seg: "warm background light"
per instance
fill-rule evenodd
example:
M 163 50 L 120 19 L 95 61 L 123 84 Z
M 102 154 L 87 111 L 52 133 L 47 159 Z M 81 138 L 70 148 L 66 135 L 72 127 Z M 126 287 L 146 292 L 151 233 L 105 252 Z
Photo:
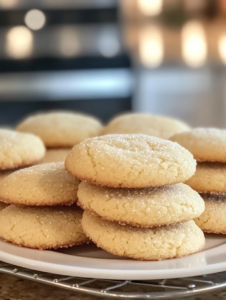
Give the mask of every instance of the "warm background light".
M 32 9 L 26 13 L 24 21 L 27 26 L 28 27 L 33 30 L 38 30 L 44 27 L 46 20 L 45 14 L 41 11 L 36 9 Z
M 5 48 L 6 52 L 10 57 L 20 59 L 20 58 L 24 58 L 30 55 L 32 51 L 33 45 L 33 36 L 30 30 L 23 26 L 12 27 L 7 33 L 6 38 L 6 44 Z
M 191 67 L 198 67 L 202 66 L 205 62 L 207 57 L 207 49 L 205 33 L 202 24 L 196 21 L 191 21 L 187 23 L 186 23 L 182 29 L 182 55 L 185 62 L 185 63 Z
M 226 64 L 226 34 L 222 36 L 219 41 L 218 48 L 220 57 L 224 64 Z
M 81 52 L 80 51 L 79 39 L 76 31 L 73 27 L 67 26 L 63 27 L 62 27 L 59 32 L 59 51 L 63 56 L 68 57 L 72 57 L 77 55 Z
M 154 68 L 159 66 L 162 62 L 164 57 L 164 49 L 162 35 L 160 29 L 154 26 L 149 26 L 151 27 L 146 27 L 142 28 L 139 34 L 139 54 L 141 62 L 145 65 L 145 66 Z
M 146 15 L 150 16 L 154 16 L 158 15 L 162 12 L 163 0 L 138 0 L 138 6 L 141 12 Z
M 10 8 L 14 6 L 18 3 L 18 0 L 0 0 L 0 9 L 1 7 L 6 8 Z

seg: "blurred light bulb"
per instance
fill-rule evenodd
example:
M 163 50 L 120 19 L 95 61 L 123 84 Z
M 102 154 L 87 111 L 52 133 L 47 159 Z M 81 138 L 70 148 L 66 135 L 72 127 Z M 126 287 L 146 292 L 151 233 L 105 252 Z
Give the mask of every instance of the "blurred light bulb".
M 64 27 L 60 29 L 59 34 L 59 50 L 62 55 L 66 57 L 72 57 L 78 55 L 78 54 L 80 51 L 79 41 L 78 36 L 76 31 L 73 27 L 67 26 L 69 27 Z
M 11 28 L 7 33 L 6 38 L 6 42 L 5 49 L 7 54 L 11 57 L 21 59 L 19 58 L 24 58 L 30 55 L 32 51 L 33 45 L 33 36 L 30 30 L 23 26 L 18 26 Z
M 45 25 L 46 19 L 45 14 L 41 11 L 36 9 L 32 9 L 26 13 L 24 21 L 27 26 L 28 27 L 33 30 L 37 30 L 41 29 Z
M 226 34 L 222 36 L 219 41 L 218 46 L 219 54 L 221 59 L 224 63 L 225 65 L 226 63 Z
M 159 28 L 150 26 L 152 27 L 144 28 L 142 29 L 139 35 L 139 54 L 141 62 L 145 65 L 145 66 L 154 68 L 159 66 L 162 62 L 164 57 L 164 49 L 162 35 L 160 30 Z
M 184 61 L 185 59 L 186 64 L 192 67 L 198 67 L 202 66 L 205 62 L 207 55 L 207 47 L 205 33 L 202 24 L 196 21 L 191 21 L 187 23 L 186 23 L 182 29 L 182 54 Z
M 98 44 L 99 50 L 102 55 L 106 57 L 113 57 L 117 55 L 120 49 L 120 47 L 118 39 L 115 33 L 111 30 L 103 30 L 100 35 Z
M 146 15 L 150 16 L 154 16 L 159 15 L 162 11 L 163 4 L 163 0 L 138 0 L 138 6 L 141 12 Z
M 18 0 L 0 0 L 0 7 L 9 8 L 13 7 L 14 6 L 18 3 Z

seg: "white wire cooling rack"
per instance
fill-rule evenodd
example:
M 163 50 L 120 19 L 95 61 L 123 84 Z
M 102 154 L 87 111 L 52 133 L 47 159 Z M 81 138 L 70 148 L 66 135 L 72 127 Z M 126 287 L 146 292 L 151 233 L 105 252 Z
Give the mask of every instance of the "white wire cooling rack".
M 143 281 L 133 280 L 113 280 L 97 279 L 73 277 L 69 277 L 40 272 L 35 272 L 32 270 L 19 267 L 2 262 L 0 262 L 0 273 L 10 274 L 22 278 L 61 288 L 72 291 L 85 293 L 90 295 L 107 297 L 117 299 L 158 299 L 175 298 L 196 295 L 207 292 L 212 292 L 218 289 L 226 287 L 226 272 L 215 274 L 187 278 L 155 280 L 148 281 L 148 280 Z

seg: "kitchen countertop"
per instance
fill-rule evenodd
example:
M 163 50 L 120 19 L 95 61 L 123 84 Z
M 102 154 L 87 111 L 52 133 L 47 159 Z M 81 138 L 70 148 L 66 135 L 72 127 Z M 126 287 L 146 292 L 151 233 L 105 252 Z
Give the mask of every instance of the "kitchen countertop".
M 0 300 L 38 300 L 42 299 L 49 300 L 95 300 L 111 299 L 109 298 L 101 297 L 97 297 L 65 290 L 53 287 L 39 283 L 23 279 L 10 275 L 0 274 Z M 194 297 L 183 298 L 190 300 L 211 300 L 226 299 L 226 288 L 218 292 L 212 293 L 208 293 Z M 182 300 L 182 298 L 180 298 L 177 299 Z M 222 273 L 221 276 L 222 279 Z

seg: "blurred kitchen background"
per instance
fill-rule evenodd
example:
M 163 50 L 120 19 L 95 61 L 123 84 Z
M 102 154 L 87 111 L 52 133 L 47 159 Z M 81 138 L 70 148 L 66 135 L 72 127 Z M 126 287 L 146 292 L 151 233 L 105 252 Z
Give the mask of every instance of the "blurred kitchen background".
M 105 122 L 116 114 L 131 110 L 178 117 L 195 126 L 207 126 L 226 127 L 226 0 L 31 0 L 0 0 L 0 124 L 15 124 L 25 116 L 36 111 L 59 109 L 70 109 L 95 115 Z

